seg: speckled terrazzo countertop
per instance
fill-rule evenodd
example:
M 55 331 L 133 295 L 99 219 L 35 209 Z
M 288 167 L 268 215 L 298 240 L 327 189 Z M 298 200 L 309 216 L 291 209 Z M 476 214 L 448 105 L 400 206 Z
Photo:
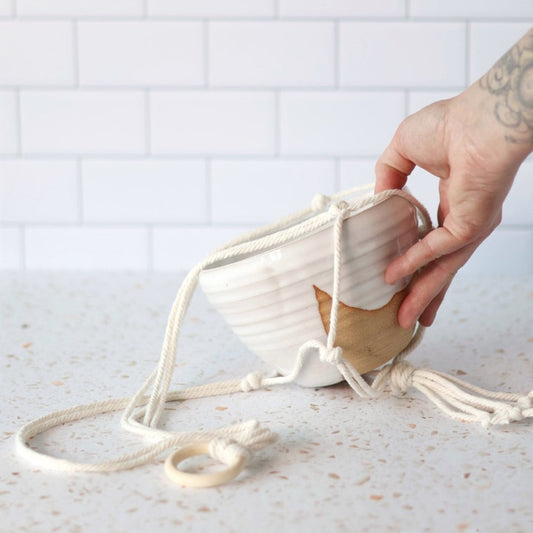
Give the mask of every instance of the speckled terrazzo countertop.
M 531 491 L 533 484 L 533 422 L 524 422 L 490 430 L 448 419 L 422 396 L 412 391 L 407 398 L 384 397 L 378 400 L 359 400 L 346 384 L 320 389 L 286 386 L 252 393 L 185 402 L 168 408 L 166 426 L 175 429 L 211 428 L 255 417 L 280 435 L 277 442 L 257 453 L 248 469 L 232 484 L 213 489 L 192 489 L 175 485 L 164 476 L 163 459 L 132 470 L 108 474 L 66 474 L 44 471 L 23 462 L 13 453 L 13 433 L 24 423 L 49 411 L 100 399 L 133 395 L 158 361 L 167 315 L 182 276 L 129 274 L 2 274 L 0 278 L 0 532 L 276 531 L 469 532 L 524 532 L 533 530 Z M 456 280 L 436 322 L 409 360 L 457 375 L 488 388 L 526 392 L 533 388 L 533 278 Z M 196 296 L 189 314 L 180 346 L 174 387 L 237 377 L 265 366 L 239 343 L 201 295 Z M 118 413 L 60 427 L 40 438 L 38 445 L 66 457 L 93 460 L 139 444 L 138 437 L 121 432 Z

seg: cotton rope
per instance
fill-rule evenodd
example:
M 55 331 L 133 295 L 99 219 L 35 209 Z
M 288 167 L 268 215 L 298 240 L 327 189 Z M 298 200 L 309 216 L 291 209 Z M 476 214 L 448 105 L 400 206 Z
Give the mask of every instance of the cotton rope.
M 378 370 L 362 375 L 342 357 L 342 349 L 335 345 L 340 291 L 342 246 L 341 239 L 344 220 L 369 205 L 377 205 L 394 196 L 406 199 L 417 209 L 419 217 L 419 238 L 425 236 L 432 228 L 429 214 L 423 205 L 406 191 L 388 190 L 375 195 L 371 193 L 374 185 L 370 184 L 330 196 L 316 195 L 310 207 L 240 236 L 217 249 L 190 271 L 182 283 L 170 312 L 158 365 L 132 398 L 116 398 L 56 411 L 31 421 L 21 428 L 15 436 L 17 452 L 24 458 L 45 468 L 67 471 L 106 472 L 131 468 L 150 461 L 168 449 L 177 449 L 167 460 L 165 468 L 169 477 L 179 483 L 194 486 L 212 486 L 229 481 L 245 467 L 253 452 L 273 442 L 277 438 L 274 433 L 254 420 L 210 431 L 176 432 L 157 428 L 165 403 L 256 390 L 261 388 L 290 383 L 297 379 L 308 357 L 317 352 L 321 361 L 334 365 L 357 395 L 364 398 L 376 397 L 386 389 L 398 394 L 405 394 L 412 386 L 453 419 L 480 423 L 484 426 L 506 424 L 533 416 L 533 391 L 526 395 L 488 391 L 441 372 L 413 366 L 404 359 L 421 341 L 425 329 L 419 324 L 407 347 L 390 362 Z M 202 385 L 169 392 L 175 362 L 180 331 L 201 271 L 207 267 L 224 260 L 233 259 L 281 245 L 333 223 L 333 285 L 329 332 L 325 343 L 310 339 L 299 348 L 292 371 L 286 375 L 266 376 L 258 371 L 239 379 Z M 121 423 L 123 428 L 155 441 L 131 452 L 95 463 L 77 462 L 52 456 L 32 448 L 29 443 L 32 438 L 56 426 L 124 408 Z M 186 473 L 178 469 L 178 463 L 186 457 L 204 452 L 226 464 L 228 469 L 211 475 Z M 348 199 L 355 194 L 363 194 L 356 198 Z

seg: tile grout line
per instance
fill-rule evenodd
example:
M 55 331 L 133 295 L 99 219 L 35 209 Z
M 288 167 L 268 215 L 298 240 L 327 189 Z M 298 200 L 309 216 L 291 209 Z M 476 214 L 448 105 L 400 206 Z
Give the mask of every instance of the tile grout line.
M 212 226 L 213 224 L 212 194 L 212 159 L 209 157 L 205 159 L 205 176 L 204 180 L 205 186 L 205 203 L 206 201 L 205 210 L 206 222 L 208 226 Z
M 15 103 L 16 125 L 17 130 L 16 135 L 16 153 L 17 157 L 22 157 L 22 131 L 21 108 L 21 97 L 20 90 L 18 87 L 15 91 Z
M 340 192 L 341 190 L 341 158 L 337 156 L 334 160 L 334 187 L 335 191 Z
M 144 116 L 145 144 L 145 156 L 151 156 L 151 146 L 152 142 L 151 133 L 151 113 L 150 90 L 146 89 L 144 92 Z
M 136 86 L 130 85 L 90 85 L 86 84 L 43 85 L 38 84 L 28 85 L 0 84 L 0 91 L 20 89 L 29 92 L 40 92 L 44 93 L 62 91 L 69 92 L 83 91 L 90 92 L 101 92 L 105 91 L 109 93 L 124 92 L 136 92 L 141 93 L 146 90 L 162 92 L 173 92 L 177 93 L 188 92 L 210 92 L 215 94 L 233 92 L 270 93 L 277 91 L 283 91 L 291 93 L 321 94 L 329 92 L 333 94 L 338 92 L 356 94 L 366 93 L 386 95 L 403 91 L 408 89 L 425 92 L 463 90 L 463 85 L 386 85 L 344 85 L 336 89 L 335 84 L 318 86 L 274 85 L 239 85 L 217 86 L 208 85 L 204 84 L 198 85 L 156 85 L 142 84 Z
M 471 36 L 471 28 L 470 21 L 466 20 L 465 31 L 465 86 L 468 86 L 470 83 L 470 54 L 471 46 L 470 42 Z
M 281 97 L 279 89 L 278 91 L 275 91 L 274 102 L 274 158 L 279 159 L 281 152 L 281 128 L 280 105 L 280 101 Z
M 204 80 L 203 87 L 207 89 L 210 85 L 209 84 L 210 77 L 209 74 L 209 45 L 210 41 L 209 36 L 209 20 L 204 18 L 202 22 L 203 34 L 203 72 Z
M 76 179 L 77 187 L 78 215 L 78 222 L 80 225 L 84 225 L 84 205 L 83 182 L 82 163 L 82 159 L 79 155 L 76 159 L 76 163 L 77 181 Z
M 345 159 L 362 160 L 370 160 L 378 155 L 378 152 L 370 153 L 335 153 L 331 152 L 311 154 L 307 153 L 285 153 L 277 155 L 270 152 L 248 154 L 244 153 L 205 153 L 201 154 L 163 153 L 149 154 L 151 160 L 169 161 L 200 161 L 206 158 L 221 160 L 241 161 L 245 162 L 263 160 L 272 161 L 276 160 L 297 161 L 305 161 L 326 160 L 338 157 Z M 148 156 L 143 152 L 133 154 L 129 153 L 70 153 L 28 153 L 24 154 L 24 160 L 41 160 L 46 161 L 69 160 L 76 160 L 78 156 L 85 160 L 128 161 L 143 160 Z M 0 154 L 0 161 L 21 160 L 20 156 L 11 154 Z
M 20 267 L 23 272 L 27 272 L 27 264 L 26 241 L 26 228 L 24 223 L 19 226 L 19 241 L 20 245 L 19 256 Z
M 16 17 L 25 21 L 69 21 L 106 22 L 138 21 L 173 22 L 187 22 L 196 23 L 208 19 L 212 21 L 233 22 L 268 22 L 280 20 L 290 22 L 332 22 L 340 17 L 331 15 L 318 16 L 292 15 L 283 16 L 274 14 L 269 16 L 253 15 L 246 16 L 230 15 L 226 16 L 216 15 L 206 17 L 205 15 L 190 16 L 186 15 L 152 15 L 141 13 L 137 15 L 37 15 L 21 15 L 15 12 L 10 16 L 3 16 L 4 19 Z M 409 3 L 403 14 L 390 16 L 376 15 L 356 15 L 342 16 L 342 20 L 349 22 L 378 23 L 403 22 L 407 20 L 418 23 L 439 23 L 444 24 L 465 22 L 466 17 L 457 15 L 444 17 L 434 16 L 412 16 Z M 529 15 L 525 16 L 515 15 L 506 17 L 486 16 L 474 16 L 468 17 L 468 21 L 483 23 L 528 23 L 533 22 L 533 16 Z
M 334 23 L 334 87 L 339 90 L 340 87 L 340 24 L 339 20 L 335 20 Z
M 78 22 L 76 19 L 72 21 L 72 33 L 73 55 L 73 89 L 80 89 L 79 62 L 79 49 L 78 26 Z
M 146 266 L 147 272 L 152 273 L 154 272 L 154 225 L 149 223 L 146 227 L 147 231 L 147 251 Z

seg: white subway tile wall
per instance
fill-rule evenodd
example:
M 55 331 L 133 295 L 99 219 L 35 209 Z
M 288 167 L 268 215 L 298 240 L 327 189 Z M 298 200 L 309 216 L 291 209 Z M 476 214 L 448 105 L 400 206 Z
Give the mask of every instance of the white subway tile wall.
M 88 159 L 83 161 L 81 172 L 82 178 L 83 216 L 87 222 L 152 224 L 161 223 L 191 223 L 195 224 L 207 222 L 206 195 L 207 197 L 205 162 L 200 160 L 174 160 L 158 159 L 124 160 Z
M 275 13 L 274 4 L 273 0 L 197 0 L 193 1 L 183 0 L 148 0 L 147 7 L 149 16 L 155 16 L 164 17 L 171 16 L 188 18 L 228 18 L 272 17 Z
M 209 82 L 212 87 L 236 86 L 257 87 L 320 87 L 325 86 L 332 87 L 335 83 L 335 30 L 333 22 L 317 22 L 307 21 L 229 22 L 210 22 L 209 29 Z
M 250 228 L 244 226 L 227 226 L 217 225 L 212 227 L 202 226 L 181 227 L 169 226 L 155 226 L 153 230 L 152 249 L 153 264 L 151 265 L 154 270 L 169 270 L 182 271 L 185 266 L 193 266 L 210 252 L 218 248 L 221 244 L 231 240 Z
M 72 90 L 20 90 L 20 107 L 21 149 L 22 155 L 37 154 L 110 154 L 140 154 L 146 149 L 145 94 L 141 91 Z
M 213 222 L 219 224 L 256 224 L 267 223 L 288 213 L 306 207 L 318 190 L 326 194 L 335 193 L 335 163 L 328 160 L 271 160 L 265 159 L 248 161 L 238 160 L 221 160 L 213 161 L 211 169 L 212 211 Z
M 482 75 L 533 23 L 532 0 L 383 0 L 377 3 L 366 0 L 177 0 L 0 0 L 0 269 L 186 270 L 212 249 L 241 232 L 307 205 L 317 192 L 329 193 L 373 181 L 375 162 L 405 116 L 434 101 L 453 96 Z M 468 275 L 533 272 L 533 157 L 522 166 L 505 203 L 502 223 L 463 269 Z M 408 182 L 411 191 L 428 207 L 435 220 L 438 206 L 438 179 L 417 168 Z
M 148 268 L 148 248 L 149 244 L 148 229 L 143 227 L 107 226 L 102 225 L 94 226 L 51 225 L 41 226 L 28 225 L 25 234 L 26 249 L 25 260 L 27 268 L 31 270 L 77 269 L 98 270 L 143 270 Z
M 32 86 L 73 86 L 75 61 L 74 54 L 74 35 L 72 22 L 64 21 L 24 21 L 15 19 L 0 21 L 0 78 L 0 85 L 7 86 L 27 87 Z
M 0 159 L 0 222 L 33 223 L 78 223 L 79 206 L 76 161 L 71 159 L 38 160 L 34 159 Z
M 367 156 L 378 155 L 391 138 L 405 111 L 404 95 L 400 92 L 382 92 L 348 91 L 308 91 L 302 92 L 292 91 L 281 94 L 279 115 L 280 125 L 280 148 L 282 154 L 291 155 Z
M 13 4 L 12 0 L 0 0 L 0 17 L 2 17 L 11 16 L 13 12 Z
M 509 193 L 504 204 L 502 221 L 504 225 L 515 226 L 533 226 L 533 211 L 532 207 L 533 191 L 533 161 L 530 159 L 523 163 L 515 178 L 514 184 Z
M 451 98 L 459 93 L 460 91 L 455 91 L 449 90 L 447 91 L 409 91 L 407 105 L 407 113 L 412 114 L 426 106 L 438 101 Z
M 531 11 L 533 7 L 531 0 L 507 0 L 503 2 L 500 0 L 447 0 L 444 2 L 441 0 L 410 0 L 410 14 L 414 17 L 427 17 L 444 19 L 453 18 L 474 18 L 503 20 L 515 17 L 518 18 L 531 18 Z
M 264 91 L 176 91 L 152 91 L 149 99 L 150 121 L 149 131 L 152 154 L 195 155 L 221 155 L 225 154 L 246 155 L 274 155 L 276 130 L 275 95 Z
M 375 163 L 375 159 L 371 158 L 367 159 L 356 159 L 342 158 L 339 163 L 339 168 L 340 190 L 345 190 L 360 186 L 367 184 L 373 180 Z
M 470 30 L 470 47 L 471 53 L 470 58 L 469 77 L 469 81 L 473 82 L 480 78 L 491 66 L 494 62 L 494 57 L 500 57 L 517 41 L 517 35 L 523 35 L 531 28 L 531 24 L 520 22 L 504 24 L 500 24 L 495 22 L 472 22 Z M 530 2 L 531 8 L 533 11 L 533 2 Z
M 406 4 L 405 0 L 382 0 L 378 2 L 373 2 L 366 0 L 330 0 L 326 2 L 323 0 L 279 0 L 279 9 L 281 17 L 304 17 L 329 18 L 334 17 L 338 18 L 355 17 L 381 17 L 385 18 L 398 17 L 404 17 L 406 10 Z
M 41 0 L 16 0 L 17 15 L 22 16 L 55 17 L 57 16 L 64 17 L 111 17 L 115 18 L 126 17 L 141 17 L 144 11 L 144 0 L 47 0 L 44 2 Z
M 340 82 L 342 87 L 463 87 L 465 82 L 466 45 L 465 41 L 466 25 L 459 23 L 401 22 L 340 22 L 339 60 L 340 66 Z M 384 41 L 390 45 L 383 46 Z
M 17 95 L 15 91 L 0 91 L 0 154 L 15 154 L 17 151 L 18 134 L 17 111 Z
M 21 230 L 14 227 L 0 227 L 0 269 L 5 270 L 18 270 L 22 267 L 23 263 L 21 256 L 22 243 L 20 236 Z
M 81 21 L 78 26 L 79 83 L 83 86 L 143 86 L 150 87 L 183 85 L 188 86 L 204 86 L 204 70 L 203 66 L 204 46 L 202 22 L 150 21 L 107 21 L 103 22 Z

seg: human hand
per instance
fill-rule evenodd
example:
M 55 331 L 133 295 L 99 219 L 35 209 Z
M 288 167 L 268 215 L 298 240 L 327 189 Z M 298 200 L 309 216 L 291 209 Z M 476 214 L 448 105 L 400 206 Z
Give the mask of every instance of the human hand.
M 401 123 L 391 142 L 376 164 L 376 193 L 386 189 L 403 187 L 415 166 L 419 166 L 439 178 L 439 192 L 438 227 L 390 264 L 385 274 L 386 282 L 392 283 L 423 268 L 399 310 L 398 319 L 402 327 L 410 327 L 418 320 L 424 326 L 432 325 L 438 309 L 455 274 L 468 260 L 479 245 L 501 221 L 502 205 L 520 165 L 533 148 L 533 29 L 479 81 L 455 98 L 435 103 L 408 117 Z M 491 79 L 501 82 L 502 74 L 510 76 L 515 68 L 529 74 L 529 83 L 519 87 L 510 82 L 496 89 L 490 87 Z M 514 122 L 509 120 L 509 113 L 504 114 L 506 105 L 513 114 Z M 526 50 L 528 55 L 514 53 Z

